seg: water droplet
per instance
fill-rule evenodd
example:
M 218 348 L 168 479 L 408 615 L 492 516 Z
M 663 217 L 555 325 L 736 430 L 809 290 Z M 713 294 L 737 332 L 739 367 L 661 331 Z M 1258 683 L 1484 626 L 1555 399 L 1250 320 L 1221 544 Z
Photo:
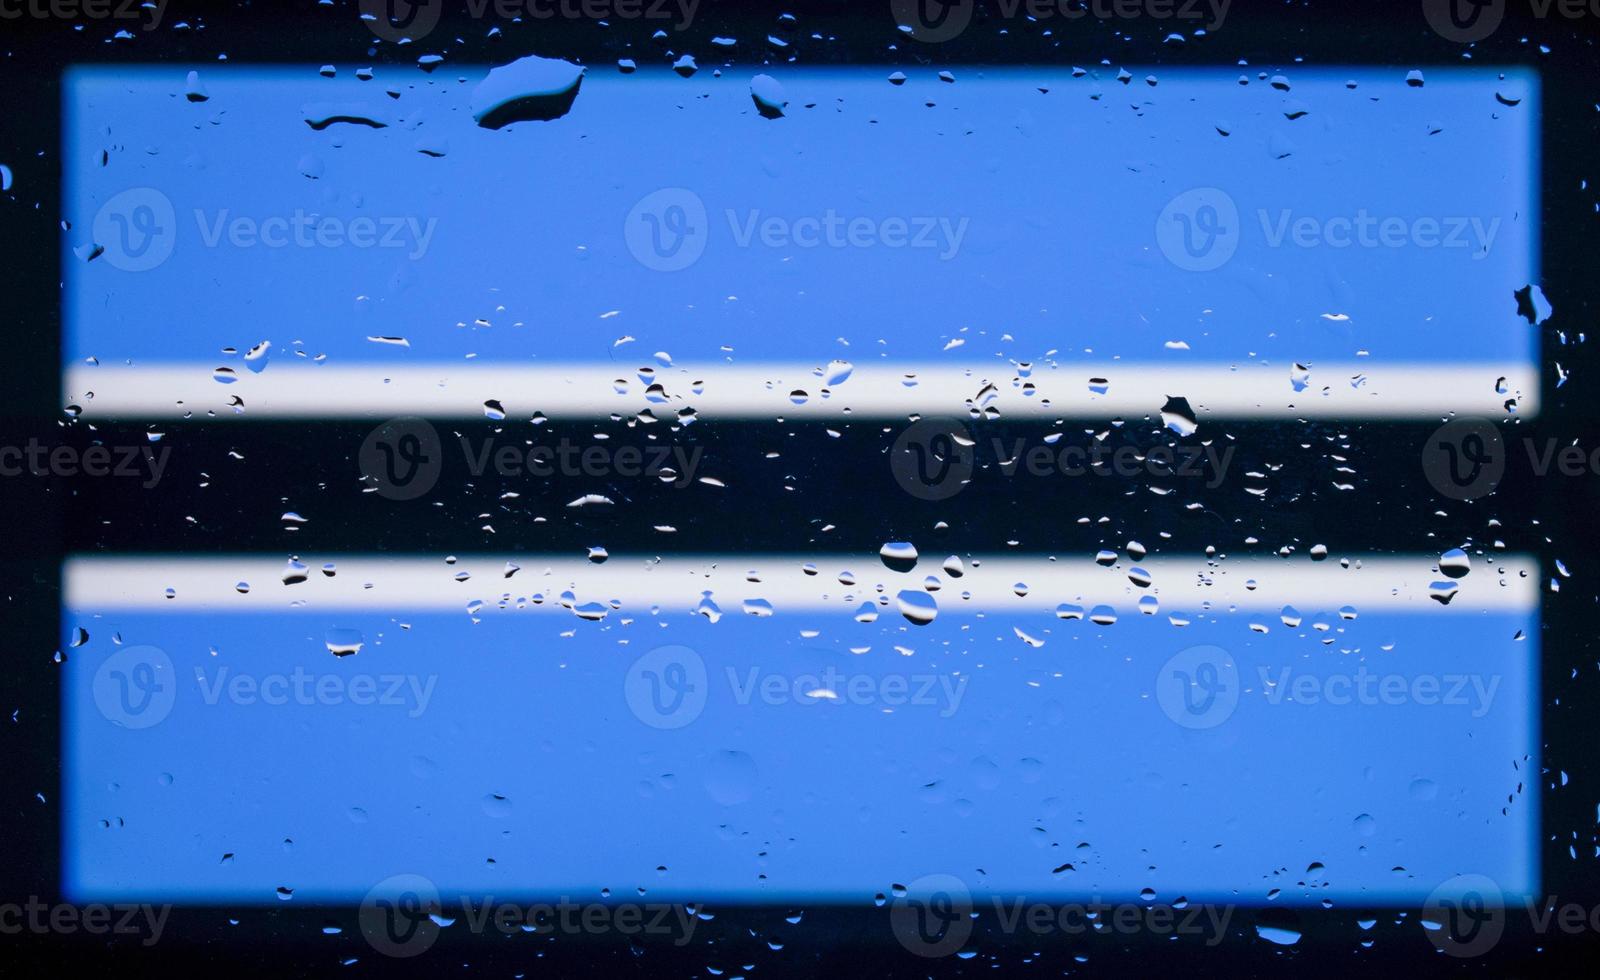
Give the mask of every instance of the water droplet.
M 1544 295 L 1540 287 L 1535 284 L 1530 284 L 1514 291 L 1518 314 L 1524 317 L 1530 324 L 1541 325 L 1552 316 L 1553 308 Z
M 209 100 L 209 95 L 204 86 L 197 71 L 192 70 L 187 73 L 185 85 L 185 98 L 192 103 L 201 103 Z
M 359 630 L 347 628 L 331 628 L 326 631 L 324 639 L 327 650 L 336 657 L 344 657 L 359 653 L 364 644 L 364 636 Z
M 718 622 L 723 614 L 721 609 L 715 602 L 710 591 L 702 592 L 701 598 L 695 609 L 695 613 L 703 616 L 713 624 Z
M 908 542 L 887 542 L 881 548 L 879 554 L 884 565 L 895 572 L 910 572 L 915 566 L 918 559 L 918 552 L 914 545 Z
M 753 758 L 745 752 L 733 750 L 723 750 L 714 753 L 709 760 L 703 780 L 703 784 L 713 800 L 722 805 L 729 806 L 747 802 L 754 794 L 759 777 L 759 770 Z
M 270 340 L 265 340 L 250 348 L 245 355 L 246 367 L 253 373 L 259 373 L 265 369 L 269 360 L 271 344 Z
M 472 91 L 469 104 L 474 119 L 480 127 L 497 130 L 516 122 L 553 120 L 566 115 L 575 101 L 586 69 L 563 60 L 529 55 L 504 66 L 491 69 L 486 77 Z
M 301 118 L 313 131 L 323 131 L 337 124 L 380 129 L 387 128 L 390 124 L 384 112 L 379 108 L 364 102 L 313 102 L 301 106 Z
M 1168 396 L 1160 414 L 1164 425 L 1172 431 L 1181 436 L 1193 435 L 1197 431 L 1198 425 L 1197 417 L 1185 397 Z
M 758 112 L 763 118 L 772 119 L 780 118 L 784 115 L 788 100 L 782 85 L 772 76 L 765 74 L 758 74 L 750 80 L 750 94 Z
M 292 556 L 287 562 L 281 576 L 281 581 L 285 586 L 306 582 L 308 575 L 309 567 Z
M 902 615 L 914 625 L 923 626 L 931 624 L 936 618 L 938 611 L 937 603 L 933 596 L 924 591 L 908 589 L 899 592 L 897 596 L 898 608 Z
M 1019 628 L 1014 626 L 1013 631 L 1016 636 L 1030 647 L 1039 648 L 1045 645 L 1045 641 L 1041 639 L 1036 638 Z
M 1439 571 L 1450 579 L 1461 579 L 1471 571 L 1470 558 L 1464 550 L 1457 548 L 1443 552 L 1439 560 Z
M 480 802 L 481 809 L 485 815 L 493 819 L 505 819 L 511 817 L 513 812 L 512 803 L 507 797 L 497 793 L 489 793 L 482 798 Z

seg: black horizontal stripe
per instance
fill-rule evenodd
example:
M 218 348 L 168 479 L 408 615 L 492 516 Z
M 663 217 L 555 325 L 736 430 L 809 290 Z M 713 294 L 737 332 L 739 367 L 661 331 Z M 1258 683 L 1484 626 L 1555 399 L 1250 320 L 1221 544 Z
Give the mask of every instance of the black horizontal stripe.
M 1545 500 L 1549 506 L 1579 506 L 1590 480 L 1536 476 L 1524 440 L 1547 445 L 1539 424 L 1502 425 L 1509 463 L 1496 492 L 1470 503 L 1443 498 L 1430 486 L 1420 459 L 1435 424 L 1372 422 L 1355 425 L 1298 421 L 1204 422 L 1193 436 L 1179 437 L 1149 419 L 1119 427 L 1091 419 L 1054 425 L 1004 420 L 965 423 L 974 443 L 970 481 L 943 501 L 911 494 L 890 463 L 903 426 L 869 422 L 772 424 L 702 421 L 675 431 L 666 424 L 433 422 L 439 438 L 437 482 L 415 499 L 396 500 L 366 489 L 360 452 L 374 427 L 348 422 L 192 422 L 160 426 L 161 440 L 150 442 L 146 426 L 82 425 L 62 429 L 54 441 L 79 457 L 97 443 L 125 466 L 125 476 L 7 476 L 7 482 L 34 481 L 59 509 L 65 552 L 267 553 L 508 551 L 582 554 L 589 547 L 644 553 L 767 552 L 874 553 L 885 540 L 907 539 L 954 552 L 1079 553 L 1138 540 L 1155 552 L 1261 554 L 1325 544 L 1333 557 L 1436 551 L 1466 543 L 1504 540 L 1507 550 L 1540 550 L 1539 529 L 1507 518 Z M 654 463 L 676 469 L 669 482 L 644 472 Z M 1094 433 L 1103 435 L 1100 467 L 1091 467 Z M 552 473 L 530 471 L 528 451 L 542 450 L 535 462 Z M 1020 449 L 1023 461 L 1009 471 L 1000 463 Z M 152 458 L 165 464 L 154 486 Z

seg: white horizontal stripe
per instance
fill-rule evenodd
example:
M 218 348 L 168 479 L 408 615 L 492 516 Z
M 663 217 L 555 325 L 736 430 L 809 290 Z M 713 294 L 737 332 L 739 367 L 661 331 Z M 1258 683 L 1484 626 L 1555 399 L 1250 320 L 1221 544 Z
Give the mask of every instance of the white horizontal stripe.
M 965 574 L 955 579 L 941 570 L 944 555 L 924 554 L 913 571 L 901 574 L 884 567 L 877 555 L 753 555 L 653 558 L 615 555 L 601 565 L 579 558 L 532 555 L 468 555 L 449 565 L 443 558 L 376 558 L 364 555 L 300 557 L 310 574 L 305 582 L 283 585 L 286 560 L 256 556 L 200 558 L 79 556 L 68 560 L 64 572 L 67 606 L 81 614 L 126 610 L 275 612 L 288 609 L 463 610 L 474 601 L 486 602 L 488 611 L 506 595 L 513 600 L 543 595 L 541 608 L 566 613 L 559 600 L 570 589 L 577 604 L 617 602 L 619 611 L 637 615 L 659 606 L 662 615 L 690 612 L 708 591 L 724 613 L 738 615 L 745 599 L 765 599 L 777 613 L 851 610 L 861 602 L 921 587 L 926 576 L 936 575 L 943 585 L 936 597 L 942 612 L 1049 613 L 1062 603 L 1111 605 L 1121 616 L 1133 615 L 1141 595 L 1157 596 L 1162 614 L 1277 610 L 1291 604 L 1307 615 L 1352 605 L 1358 612 L 1401 609 L 1440 616 L 1487 610 L 1528 610 L 1537 604 L 1537 565 L 1526 555 L 1477 558 L 1447 609 L 1429 597 L 1429 584 L 1443 579 L 1432 556 L 1351 558 L 1348 569 L 1335 556 L 1317 563 L 1306 557 L 1216 561 L 1197 556 L 1161 558 L 1102 567 L 1089 555 L 967 560 Z M 1151 587 L 1138 588 L 1127 573 L 1136 566 L 1150 573 Z M 503 574 L 508 559 L 521 567 L 510 579 Z M 838 582 L 844 571 L 855 573 L 854 587 Z M 327 578 L 319 568 L 333 561 L 337 574 Z M 1026 583 L 1027 596 L 1015 595 L 1016 583 Z M 235 589 L 241 581 L 251 586 L 245 595 Z
M 1496 381 L 1505 376 L 1508 391 L 1520 394 L 1519 415 L 1534 415 L 1538 409 L 1538 370 L 1531 364 L 1368 364 L 1357 361 L 1312 365 L 1307 390 L 1293 391 L 1290 364 L 1187 364 L 1062 363 L 1036 366 L 1025 379 L 1007 362 L 863 364 L 842 383 L 827 389 L 820 362 L 656 367 L 650 380 L 663 386 L 654 402 L 639 371 L 643 362 L 619 361 L 613 364 L 432 364 L 412 365 L 273 363 L 258 375 L 237 362 L 235 383 L 218 383 L 207 364 L 75 365 L 66 370 L 66 398 L 90 417 L 164 421 L 181 418 L 383 418 L 409 414 L 439 419 L 484 417 L 486 399 L 498 401 L 514 421 L 542 413 L 549 418 L 599 418 L 651 409 L 659 416 L 692 407 L 701 418 L 773 419 L 904 418 L 912 414 L 961 416 L 971 408 L 994 408 L 1009 417 L 1136 417 L 1157 415 L 1168 396 L 1185 397 L 1204 423 L 1206 418 L 1439 419 L 1451 413 L 1503 418 L 1507 396 L 1496 392 Z M 1091 390 L 1091 379 L 1106 379 L 1104 395 Z M 795 404 L 794 391 L 805 392 L 804 404 Z

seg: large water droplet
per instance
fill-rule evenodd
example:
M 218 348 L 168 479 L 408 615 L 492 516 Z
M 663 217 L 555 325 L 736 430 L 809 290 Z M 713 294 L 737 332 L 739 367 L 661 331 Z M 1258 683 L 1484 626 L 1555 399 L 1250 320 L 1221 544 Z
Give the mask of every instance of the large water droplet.
M 784 114 L 788 100 L 781 84 L 772 76 L 765 74 L 758 74 L 750 80 L 750 94 L 758 112 L 763 118 L 772 119 L 781 118 Z
M 576 99 L 585 69 L 581 66 L 562 60 L 529 55 L 507 65 L 491 69 L 486 78 L 475 87 L 470 98 L 470 106 L 474 119 L 482 127 L 495 130 L 519 121 L 549 121 L 567 114 Z
M 899 610 L 906 619 L 916 625 L 923 626 L 931 624 L 936 618 L 938 610 L 935 598 L 924 591 L 908 589 L 898 593 L 897 598 Z
M 887 542 L 881 548 L 879 554 L 884 565 L 894 571 L 899 572 L 910 572 L 915 566 L 918 559 L 918 552 L 914 545 L 908 542 Z

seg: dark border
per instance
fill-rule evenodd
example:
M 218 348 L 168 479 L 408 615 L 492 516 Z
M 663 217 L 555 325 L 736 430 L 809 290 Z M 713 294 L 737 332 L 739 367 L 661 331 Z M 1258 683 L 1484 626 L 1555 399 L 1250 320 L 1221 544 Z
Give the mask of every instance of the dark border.
M 677 948 L 598 941 L 442 943 L 420 961 L 403 963 L 376 956 L 356 933 L 353 910 L 286 907 L 236 910 L 193 908 L 173 912 L 172 939 L 148 952 L 129 942 L 72 937 L 0 936 L 0 960 L 42 967 L 70 960 L 143 973 L 178 965 L 293 974 L 332 972 L 347 955 L 383 971 L 504 968 L 538 974 L 695 974 L 715 965 L 727 975 L 829 972 L 923 975 L 1015 969 L 1257 975 L 1285 965 L 1299 973 L 1341 973 L 1369 963 L 1396 970 L 1444 966 L 1482 975 L 1518 974 L 1579 964 L 1600 945 L 1596 936 L 1509 937 L 1481 960 L 1453 961 L 1433 953 L 1411 915 L 1397 926 L 1395 910 L 1303 912 L 1306 937 L 1294 947 L 1273 947 L 1243 932 L 1213 950 L 1157 939 L 1062 942 L 987 937 L 972 960 L 917 961 L 894 946 L 884 910 L 811 908 L 798 927 L 782 922 L 789 909 L 718 909 L 713 944 Z M 453 6 L 428 45 L 374 50 L 352 2 L 204 5 L 170 0 L 167 23 L 186 17 L 195 29 L 115 40 L 108 21 L 0 20 L 0 77 L 8 106 L 0 116 L 0 159 L 15 170 L 16 186 L 1 199 L 0 267 L 10 271 L 0 312 L 11 340 L 0 360 L 2 438 L 57 433 L 64 422 L 60 388 L 60 71 L 70 63 L 164 63 L 199 68 L 225 52 L 232 63 L 410 64 L 425 49 L 461 62 L 491 61 L 533 51 L 605 65 L 622 56 L 658 62 L 666 50 L 648 38 L 655 25 L 578 23 L 504 24 L 497 40 Z M 760 40 L 770 33 L 786 36 L 801 64 L 872 62 L 910 67 L 997 64 L 1096 65 L 1103 57 L 1138 65 L 1226 64 L 1247 58 L 1251 71 L 1342 63 L 1410 69 L 1462 64 L 1465 48 L 1429 31 L 1418 2 L 1234 0 L 1224 29 L 1181 46 L 1163 44 L 1168 25 L 1080 20 L 1069 26 L 1005 23 L 982 15 L 959 39 L 938 46 L 898 37 L 884 3 L 823 0 L 774 6 L 706 0 L 685 44 L 709 68 L 712 34 L 740 37 L 728 58 L 745 67 L 773 54 Z M 1559 592 L 1542 589 L 1544 767 L 1526 773 L 1524 793 L 1540 795 L 1545 893 L 1592 906 L 1600 899 L 1594 790 L 1600 771 L 1590 750 L 1600 647 L 1594 613 L 1596 480 L 1553 480 L 1505 489 L 1482 508 L 1445 506 L 1412 478 L 1411 506 L 1381 506 L 1415 522 L 1404 551 L 1424 547 L 1422 528 L 1446 540 L 1452 527 L 1488 539 L 1487 516 L 1499 517 L 1509 549 L 1538 552 L 1548 583 L 1560 558 L 1571 572 Z M 1507 23 L 1471 51 L 1473 63 L 1530 65 L 1543 75 L 1542 277 L 1557 313 L 1543 328 L 1543 412 L 1525 433 L 1569 441 L 1593 437 L 1596 397 L 1587 379 L 1594 360 L 1576 338 L 1593 322 L 1596 225 L 1593 149 L 1600 144 L 1598 22 L 1528 17 L 1528 0 L 1510 0 Z M 61 482 L 0 485 L 9 521 L 0 572 L 12 650 L 0 666 L 1 750 L 13 763 L 0 800 L 10 855 L 0 866 L 4 895 L 58 895 L 59 820 L 58 573 L 64 542 L 81 540 L 102 502 L 91 489 Z M 1310 540 L 1350 535 L 1351 513 L 1318 513 L 1310 498 L 1297 516 Z M 1411 444 L 1411 435 L 1368 426 L 1353 438 L 1368 448 Z M 1380 921 L 1370 934 L 1353 924 L 1370 913 Z M 1573 378 L 1556 388 L 1555 361 Z M 781 11 L 797 16 L 793 29 L 778 24 Z M 345 928 L 342 937 L 323 936 L 329 922 Z

